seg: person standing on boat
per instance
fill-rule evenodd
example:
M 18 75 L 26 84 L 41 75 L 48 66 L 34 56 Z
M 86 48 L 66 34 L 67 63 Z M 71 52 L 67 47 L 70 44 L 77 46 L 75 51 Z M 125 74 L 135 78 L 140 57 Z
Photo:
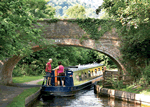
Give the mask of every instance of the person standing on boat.
M 58 76 L 65 76 L 64 70 L 64 66 L 60 63 L 62 62 L 60 60 L 58 63 L 59 66 L 52 70 L 57 70 Z M 64 83 L 65 77 L 62 77 L 62 86 L 64 86 Z M 56 78 L 58 79 L 58 85 L 60 85 L 61 77 Z
M 51 68 L 52 59 L 50 58 L 48 63 L 46 65 L 46 70 L 45 68 L 46 74 L 46 76 L 50 76 L 47 78 L 47 86 L 50 85 L 51 85 L 51 76 L 50 78 L 51 74 L 51 70 L 52 66 Z

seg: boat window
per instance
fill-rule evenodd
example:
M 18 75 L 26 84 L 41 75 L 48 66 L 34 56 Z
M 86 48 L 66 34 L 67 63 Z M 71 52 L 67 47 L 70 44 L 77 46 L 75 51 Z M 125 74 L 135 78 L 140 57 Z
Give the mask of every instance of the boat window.
M 95 74 L 97 74 L 97 69 L 95 69 Z

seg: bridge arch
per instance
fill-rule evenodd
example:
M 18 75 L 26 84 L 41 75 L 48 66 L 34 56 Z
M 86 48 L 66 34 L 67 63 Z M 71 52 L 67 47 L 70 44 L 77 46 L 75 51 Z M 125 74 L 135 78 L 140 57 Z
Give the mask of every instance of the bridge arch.
M 60 46 L 73 46 L 86 48 L 95 50 L 104 54 L 108 56 L 114 61 L 117 66 L 120 72 L 122 70 L 126 71 L 123 65 L 120 61 L 121 61 L 120 57 L 121 55 L 119 50 L 120 46 L 121 39 L 119 38 L 115 28 L 112 28 L 111 31 L 107 32 L 101 37 L 100 36 L 99 40 L 85 39 L 81 40 L 82 35 L 87 34 L 85 35 L 89 35 L 84 30 L 80 28 L 78 24 L 69 22 L 68 23 L 67 19 L 63 20 L 60 19 L 58 22 L 54 23 L 49 23 L 48 20 L 39 21 L 38 23 L 42 25 L 45 30 L 43 34 L 42 34 L 50 44 L 54 44 Z M 0 62 L 0 83 L 5 84 L 11 84 L 12 82 L 12 74 L 14 67 L 23 57 L 18 56 L 14 55 L 13 57 L 6 60 Z M 42 50 L 42 48 L 41 48 L 37 45 L 38 46 L 33 46 L 33 48 L 32 48 L 34 52 L 40 50 Z M 35 27 L 40 27 L 38 26 L 37 26 Z

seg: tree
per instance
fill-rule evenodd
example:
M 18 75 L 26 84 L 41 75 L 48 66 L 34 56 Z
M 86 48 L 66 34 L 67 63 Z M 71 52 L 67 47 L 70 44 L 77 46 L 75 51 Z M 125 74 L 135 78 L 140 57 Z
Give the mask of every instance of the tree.
M 40 36 L 41 32 L 42 31 L 38 29 L 33 26 L 34 25 L 38 24 L 37 23 L 36 19 L 38 18 L 45 17 L 53 17 L 54 13 L 55 12 L 49 12 L 48 8 L 47 8 L 42 0 L 38 0 L 38 3 L 40 4 L 36 4 L 36 1 L 30 0 L 1 0 L 0 5 L 0 47 L 0 60 L 7 58 L 9 58 L 13 55 L 18 55 L 23 56 L 28 54 L 32 52 L 31 48 L 32 43 L 37 44 L 41 46 L 44 45 L 44 41 L 41 39 L 45 39 Z M 36 13 L 32 12 L 37 9 L 43 9 Z M 41 13 L 40 15 L 38 14 Z
M 55 12 L 56 9 L 51 6 L 47 4 L 47 0 L 35 0 L 37 1 L 33 0 L 23 0 L 24 4 L 28 4 L 26 5 L 28 9 L 29 8 L 30 13 L 31 13 L 37 18 L 54 18 Z
M 114 17 L 112 18 L 122 25 L 118 28 L 119 35 L 121 36 L 122 40 L 123 41 L 120 49 L 122 54 L 123 62 L 129 69 L 130 72 L 131 68 L 132 68 L 137 75 L 141 74 L 141 70 L 138 68 L 144 68 L 150 60 L 149 44 L 150 42 L 150 19 L 150 1 L 148 0 L 104 0 L 103 4 L 100 6 L 99 7 L 96 11 L 97 15 L 101 10 L 102 9 L 106 9 L 106 12 L 108 12 L 109 16 L 113 16 Z
M 101 9 L 103 10 L 99 13 L 102 14 L 99 18 L 102 19 L 106 19 L 113 18 L 109 16 L 108 11 L 107 13 L 105 9 Z
M 85 18 L 86 17 L 85 14 L 85 9 L 82 5 L 78 5 L 78 4 L 74 6 L 69 8 L 66 12 L 66 13 L 69 17 L 70 18 Z
M 128 27 L 129 29 L 132 25 L 135 29 L 141 24 L 144 23 L 148 23 L 149 21 L 150 11 L 149 13 L 150 9 L 149 5 L 150 1 L 148 0 L 118 0 L 120 1 L 116 0 L 104 0 L 103 4 L 101 4 L 103 5 L 98 7 L 100 8 L 96 9 L 96 13 L 99 14 L 99 13 L 102 9 L 106 9 L 106 12 L 108 12 L 110 16 L 114 16 L 114 17 L 117 21 L 121 22 L 123 26 L 130 26 Z

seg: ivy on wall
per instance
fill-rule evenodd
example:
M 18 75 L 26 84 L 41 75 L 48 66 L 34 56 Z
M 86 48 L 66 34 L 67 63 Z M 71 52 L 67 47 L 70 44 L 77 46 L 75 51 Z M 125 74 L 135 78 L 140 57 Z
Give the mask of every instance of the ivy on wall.
M 116 21 L 115 21 L 108 19 L 109 20 L 101 19 L 88 18 L 84 19 L 80 19 L 72 20 L 68 20 L 69 22 L 76 23 L 85 31 L 86 31 L 86 33 L 90 35 L 89 37 L 84 35 L 83 39 L 88 39 L 86 38 L 91 39 L 97 40 L 101 38 L 100 37 L 104 35 L 104 33 L 111 30 L 112 28 L 117 27 Z
M 49 20 L 46 22 L 51 23 L 57 23 L 58 21 L 58 19 L 56 18 Z
M 93 39 L 96 40 L 100 39 L 100 37 L 104 35 L 105 32 L 109 31 L 113 28 L 119 28 L 120 24 L 115 21 L 110 19 L 105 20 L 107 19 L 96 19 L 92 18 L 80 19 L 76 18 L 78 19 L 73 20 L 75 19 L 68 19 L 68 22 L 75 23 L 77 23 L 87 34 L 82 35 L 82 37 L 78 39 L 81 39 L 81 43 L 83 40 L 89 39 Z M 52 19 L 50 20 L 46 21 L 49 23 L 57 23 L 59 19 Z

